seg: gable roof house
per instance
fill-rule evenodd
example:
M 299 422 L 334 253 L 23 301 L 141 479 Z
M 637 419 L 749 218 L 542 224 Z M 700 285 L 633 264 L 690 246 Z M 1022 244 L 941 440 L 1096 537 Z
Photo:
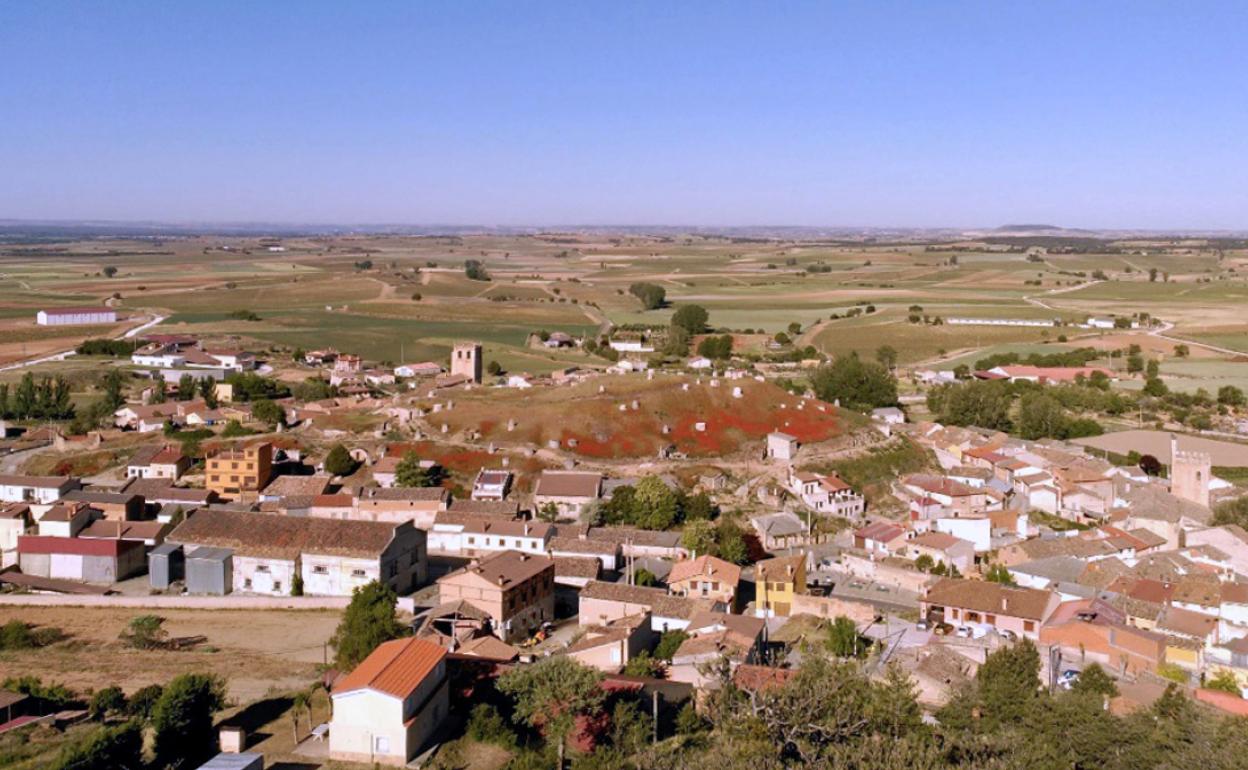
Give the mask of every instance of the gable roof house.
M 127 465 L 126 474 L 128 478 L 159 478 L 176 480 L 190 468 L 191 461 L 181 450 L 168 445 L 155 445 L 140 449 L 131 459 Z
M 938 616 L 951 625 L 980 624 L 1035 640 L 1039 638 L 1040 628 L 1060 603 L 1058 596 L 1050 591 L 1025 588 L 1014 588 L 992 582 L 952 578 L 944 578 L 929 587 L 920 599 L 920 612 L 922 617 Z
M 551 558 L 507 550 L 483 558 L 438 580 L 440 603 L 461 599 L 489 615 L 492 621 L 492 632 L 504 641 L 522 640 L 538 629 L 543 623 L 554 619 L 554 593 L 555 565 Z
M 741 574 L 741 568 L 734 564 L 710 555 L 704 555 L 681 561 L 674 564 L 668 576 L 669 591 L 674 595 L 691 597 L 708 598 L 725 604 L 730 608 L 735 607 Z
M 51 504 L 67 493 L 81 487 L 81 482 L 77 477 L 63 476 L 34 476 L 14 474 L 0 474 L 0 502 L 20 502 L 43 505 Z
M 585 506 L 601 498 L 603 477 L 599 472 L 569 471 L 543 471 L 539 477 L 534 492 L 534 509 L 539 510 L 548 505 L 553 505 L 561 519 L 577 519 Z
M 727 607 L 723 602 L 708 598 L 693 598 L 671 595 L 662 589 L 599 581 L 590 581 L 579 592 L 578 622 L 582 625 L 603 625 L 610 621 L 643 612 L 650 612 L 652 630 L 662 633 L 671 630 L 684 630 L 697 612 L 721 610 Z
M 581 626 L 581 637 L 566 648 L 563 652 L 581 663 L 608 673 L 618 673 L 632 658 L 649 649 L 653 635 L 650 614 L 644 612 L 608 621 L 605 625 Z
M 415 638 L 405 638 L 382 643 L 352 671 L 335 681 L 331 694 L 333 706 L 329 734 L 328 756 L 334 760 L 402 767 L 411 762 L 449 713 L 449 690 L 445 649 L 429 641 Z
M 166 541 L 182 545 L 188 554 L 196 548 L 207 547 L 229 551 L 234 591 L 288 596 L 296 574 L 301 577 L 306 595 L 348 596 L 356 588 L 376 579 L 403 595 L 427 579 L 426 535 L 408 522 L 398 524 L 298 517 L 201 508 L 170 532 Z
M 439 553 L 477 557 L 512 550 L 537 555 L 545 555 L 554 532 L 554 527 L 546 522 L 525 520 L 513 517 L 459 512 L 454 509 L 437 513 L 429 533 L 430 549 Z

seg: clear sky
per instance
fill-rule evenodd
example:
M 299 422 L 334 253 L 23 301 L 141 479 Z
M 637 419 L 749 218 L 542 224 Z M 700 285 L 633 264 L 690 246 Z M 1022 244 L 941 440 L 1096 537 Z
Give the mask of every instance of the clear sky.
M 984 226 L 1024 222 L 1093 227 L 1248 229 L 1248 3 L 944 1 L 886 2 L 470 2 L 466 0 L 415 2 L 67 2 L 0 3 L 0 218 L 339 223 Z

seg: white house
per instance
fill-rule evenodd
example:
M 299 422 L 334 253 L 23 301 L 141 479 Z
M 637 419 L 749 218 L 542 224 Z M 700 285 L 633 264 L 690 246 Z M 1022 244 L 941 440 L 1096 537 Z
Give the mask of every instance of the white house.
M 329 756 L 332 760 L 406 767 L 449 713 L 449 701 L 446 650 L 433 642 L 415 638 L 404 638 L 382 643 L 352 671 L 335 682 L 331 695 L 333 705 L 329 733 Z
M 779 431 L 773 431 L 766 436 L 766 455 L 767 459 L 790 461 L 795 457 L 800 445 L 796 437 Z
M 308 595 L 349 596 L 354 589 L 377 579 L 402 595 L 424 581 L 427 574 L 426 534 L 407 521 L 401 524 L 306 517 L 209 509 L 194 513 L 169 534 L 167 541 L 184 545 L 188 551 L 203 546 L 232 550 L 232 590 L 239 592 L 289 596 L 297 573 L 303 582 L 303 592 Z
M 79 479 L 67 476 L 0 475 L 0 502 L 22 502 L 48 505 L 59 499 L 66 493 L 81 488 L 81 483 Z

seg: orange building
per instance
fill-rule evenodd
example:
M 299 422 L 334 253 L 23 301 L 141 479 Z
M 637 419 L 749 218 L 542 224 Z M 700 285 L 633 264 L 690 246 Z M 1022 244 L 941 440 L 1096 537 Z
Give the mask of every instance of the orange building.
M 255 495 L 269 483 L 272 477 L 272 444 L 260 443 L 239 449 L 222 450 L 206 459 L 205 487 L 223 497 L 234 499 L 250 494 Z

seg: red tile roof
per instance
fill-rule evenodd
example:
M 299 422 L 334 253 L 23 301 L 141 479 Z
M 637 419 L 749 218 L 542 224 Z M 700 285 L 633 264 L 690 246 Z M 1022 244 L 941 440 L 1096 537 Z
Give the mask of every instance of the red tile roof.
M 408 697 L 437 667 L 447 654 L 445 649 L 434 643 L 414 638 L 406 638 L 383 643 L 352 671 L 335 682 L 332 690 L 335 695 L 358 690 L 371 689 L 402 699 Z
M 100 556 L 116 558 L 122 553 L 138 548 L 143 548 L 143 543 L 139 541 L 114 539 L 72 538 L 49 536 L 18 536 L 18 554 L 65 554 L 87 556 Z

